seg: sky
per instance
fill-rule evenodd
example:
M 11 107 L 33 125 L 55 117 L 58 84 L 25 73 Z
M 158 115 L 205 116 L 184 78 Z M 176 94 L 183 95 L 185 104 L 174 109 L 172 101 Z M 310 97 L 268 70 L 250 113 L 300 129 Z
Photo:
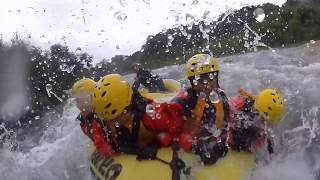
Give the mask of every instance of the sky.
M 222 13 L 232 10 L 239 9 L 244 6 L 262 4 L 268 2 L 279 5 L 283 4 L 286 0 L 53 0 L 1 0 L 0 13 L 0 37 L 6 41 L 10 40 L 17 31 L 21 38 L 26 39 L 36 46 L 46 48 L 55 43 L 64 43 L 69 46 L 73 52 L 79 46 L 83 52 L 87 52 L 95 57 L 95 62 L 100 61 L 103 57 L 107 59 L 119 54 L 129 55 L 136 51 L 140 50 L 148 35 L 153 35 L 161 31 L 166 28 L 171 28 L 180 24 L 185 24 L 195 20 L 205 20 L 210 21 L 215 19 Z

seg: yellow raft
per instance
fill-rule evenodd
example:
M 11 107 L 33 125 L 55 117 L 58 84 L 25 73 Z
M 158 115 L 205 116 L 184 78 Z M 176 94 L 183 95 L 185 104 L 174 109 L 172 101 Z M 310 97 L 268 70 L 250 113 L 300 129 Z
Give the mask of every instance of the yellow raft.
M 181 86 L 179 82 L 175 80 L 171 79 L 163 79 L 164 85 L 167 90 L 168 90 L 167 92 L 163 92 L 149 93 L 148 89 L 142 88 L 139 91 L 142 95 L 149 98 L 154 99 L 158 101 L 167 100 L 169 98 L 174 96 L 181 88 Z
M 158 160 L 151 160 L 137 161 L 136 156 L 124 154 L 118 157 L 112 158 L 105 158 L 98 153 L 93 148 L 91 152 L 90 167 L 91 171 L 97 179 L 104 180 L 112 179 L 123 180 L 172 180 L 172 170 L 169 165 Z M 230 151 L 227 156 L 219 160 L 216 164 L 209 166 L 203 166 L 196 155 L 188 153 L 183 153 L 178 157 L 184 161 L 189 172 L 181 171 L 180 179 L 212 180 L 245 180 L 249 176 L 254 164 L 254 156 L 244 152 L 238 152 Z M 171 148 L 161 148 L 158 152 L 157 157 L 162 160 L 169 162 L 172 160 L 173 154 Z
M 122 154 L 121 156 L 113 158 L 111 157 L 106 158 L 102 156 L 95 150 L 94 146 L 91 146 L 89 151 L 90 161 L 90 170 L 97 179 L 102 180 L 116 179 L 119 180 L 171 180 L 173 172 L 168 163 L 170 163 L 173 157 L 173 151 L 169 148 L 160 148 L 156 157 L 164 161 L 156 160 L 151 160 L 137 161 L 136 156 L 132 155 Z M 208 180 L 246 180 L 254 166 L 254 155 L 243 152 L 235 152 L 230 150 L 226 157 L 220 159 L 216 164 L 209 166 L 202 166 L 198 156 L 190 153 L 182 152 L 178 153 L 179 158 L 185 163 L 186 167 L 180 174 L 180 180 L 185 179 Z M 169 97 L 174 95 L 181 87 L 173 80 L 166 80 L 166 86 L 170 85 L 172 87 L 171 92 L 165 93 L 152 93 L 142 92 L 145 96 L 159 100 L 160 99 Z

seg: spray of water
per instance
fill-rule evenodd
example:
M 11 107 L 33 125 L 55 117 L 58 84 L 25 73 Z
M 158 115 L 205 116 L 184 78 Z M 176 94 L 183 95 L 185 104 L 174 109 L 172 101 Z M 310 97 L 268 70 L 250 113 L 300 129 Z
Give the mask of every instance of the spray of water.
M 20 117 L 24 112 L 25 107 L 28 105 L 27 95 L 25 90 L 28 85 L 25 79 L 27 72 L 24 54 L 24 50 L 17 47 L 14 51 L 9 54 L 9 56 L 4 59 L 1 59 L 0 75 L 0 87 L 1 91 L 0 96 L 0 118 L 7 121 L 11 121 L 16 119 Z

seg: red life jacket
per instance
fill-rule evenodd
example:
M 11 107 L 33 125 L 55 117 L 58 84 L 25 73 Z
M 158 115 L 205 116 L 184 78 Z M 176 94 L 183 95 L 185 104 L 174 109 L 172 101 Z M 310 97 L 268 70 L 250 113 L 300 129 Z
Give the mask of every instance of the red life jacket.
M 165 102 L 158 104 L 156 102 L 152 102 L 151 107 L 152 105 L 152 111 L 154 112 L 150 113 L 146 112 L 144 115 L 143 119 L 143 123 L 146 128 L 156 134 L 156 136 L 158 140 L 162 146 L 167 146 L 171 144 L 173 140 L 178 138 L 182 131 L 183 130 L 184 118 L 182 107 L 179 104 L 175 103 L 167 103 Z

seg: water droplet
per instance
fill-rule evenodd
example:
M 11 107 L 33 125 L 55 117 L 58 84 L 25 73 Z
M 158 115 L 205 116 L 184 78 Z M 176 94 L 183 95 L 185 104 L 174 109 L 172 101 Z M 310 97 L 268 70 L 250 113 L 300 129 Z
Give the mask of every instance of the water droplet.
M 81 54 L 82 53 L 82 49 L 78 47 L 75 52 L 75 53 L 77 56 Z
M 52 85 L 50 84 L 46 84 L 46 89 L 48 97 L 51 97 Z
M 114 12 L 114 17 L 119 20 L 121 21 L 122 20 L 126 20 L 127 18 L 127 16 L 124 12 L 118 11 L 115 13 Z
M 209 98 L 212 103 L 218 101 L 219 99 L 217 93 L 214 91 L 213 91 L 209 94 Z
M 211 157 L 210 153 L 207 151 L 205 154 L 206 157 L 209 158 Z
M 210 28 L 204 28 L 204 30 L 207 34 L 208 33 L 210 32 Z
M 128 5 L 126 1 L 124 0 L 119 0 L 120 5 L 124 7 Z
M 188 32 L 187 34 L 186 30 L 182 29 L 184 30 L 181 30 L 182 35 L 186 37 L 188 36 Z
M 190 40 L 191 38 L 191 34 L 188 34 L 187 36 L 187 40 Z
M 206 94 L 204 92 L 200 92 L 199 94 L 199 98 L 202 99 L 206 99 Z
M 69 66 L 65 64 L 62 64 L 58 67 L 60 67 L 61 71 L 68 72 L 66 73 L 71 73 L 75 67 L 75 65 L 73 65 L 69 67 Z
M 262 8 L 258 8 L 254 10 L 253 14 L 256 20 L 256 21 L 261 22 L 263 22 L 265 18 L 265 14 L 263 9 Z
M 148 116 L 153 117 L 155 116 L 155 112 L 153 106 L 150 104 L 149 103 L 146 107 L 146 112 Z
M 118 128 L 120 127 L 120 123 L 119 122 L 115 122 L 115 127 Z
M 205 78 L 203 81 L 203 84 L 207 84 L 208 82 Z
M 213 73 L 211 73 L 210 72 L 209 77 L 212 81 L 214 78 L 214 77 Z
M 25 109 L 26 110 L 30 110 L 30 106 L 26 106 Z
M 198 83 L 196 79 L 193 80 L 193 85 L 198 85 Z
M 188 13 L 185 15 L 185 19 L 188 24 L 192 26 L 193 21 L 194 23 L 195 17 L 194 16 Z
M 199 1 L 197 0 L 193 0 L 192 5 L 198 4 Z

